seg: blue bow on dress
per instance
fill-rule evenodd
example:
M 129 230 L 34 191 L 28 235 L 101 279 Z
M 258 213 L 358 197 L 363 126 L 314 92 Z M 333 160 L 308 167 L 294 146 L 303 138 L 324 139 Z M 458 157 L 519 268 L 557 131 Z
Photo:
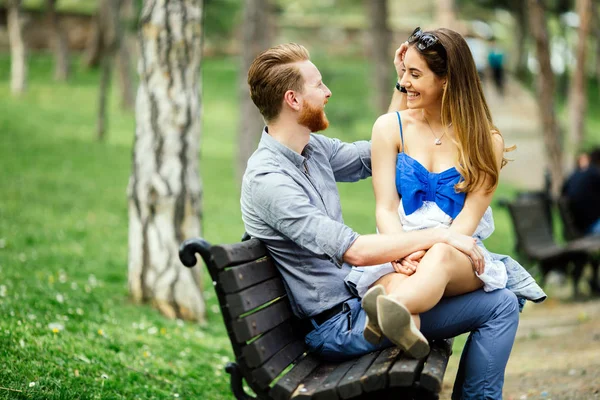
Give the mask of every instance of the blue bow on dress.
M 424 201 L 431 201 L 436 203 L 441 210 L 454 219 L 460 213 L 465 203 L 466 193 L 455 191 L 454 186 L 460 181 L 461 177 L 460 173 L 453 167 L 439 173 L 434 173 L 430 172 L 421 164 L 416 160 L 404 153 L 399 153 L 397 158 L 403 158 L 397 163 L 396 184 L 398 192 L 401 196 L 404 209 L 406 215 L 412 214 L 422 206 Z

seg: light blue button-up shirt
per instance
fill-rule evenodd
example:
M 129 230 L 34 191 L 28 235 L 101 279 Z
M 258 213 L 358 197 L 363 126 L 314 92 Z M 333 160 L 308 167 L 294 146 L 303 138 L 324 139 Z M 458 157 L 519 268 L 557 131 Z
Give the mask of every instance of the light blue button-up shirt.
M 266 246 L 281 272 L 294 313 L 300 318 L 314 316 L 354 296 L 343 281 L 353 267 L 343 261 L 342 257 L 359 235 L 343 223 L 341 205 L 336 182 L 353 182 L 371 176 L 371 164 L 370 143 L 366 141 L 346 143 L 317 134 L 311 134 L 309 142 L 301 154 L 297 153 L 275 140 L 264 130 L 258 148 L 249 160 L 242 184 L 241 197 L 242 217 L 248 234 L 261 240 Z

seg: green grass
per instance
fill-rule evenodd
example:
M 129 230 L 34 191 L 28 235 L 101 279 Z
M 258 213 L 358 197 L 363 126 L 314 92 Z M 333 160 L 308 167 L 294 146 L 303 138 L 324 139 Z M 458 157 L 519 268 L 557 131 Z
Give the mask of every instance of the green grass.
M 208 307 L 207 326 L 165 319 L 151 307 L 131 304 L 127 291 L 127 213 L 126 188 L 128 180 L 135 117 L 118 109 L 117 90 L 112 91 L 107 142 L 98 144 L 94 135 L 98 73 L 75 68 L 71 81 L 59 84 L 52 81 L 53 64 L 50 56 L 31 56 L 29 90 L 21 97 L 12 97 L 9 88 L 9 56 L 0 54 L 0 258 L 0 391 L 0 399 L 137 399 L 168 398 L 231 399 L 224 364 L 233 357 L 208 275 L 204 270 L 204 287 Z M 238 123 L 236 59 L 209 59 L 204 62 L 201 172 L 204 188 L 203 206 L 205 238 L 213 243 L 238 241 L 243 231 L 239 207 L 238 185 L 233 178 L 236 128 Z M 333 127 L 326 133 L 346 140 L 367 139 L 376 114 L 370 106 L 368 64 L 348 59 L 330 59 L 317 53 L 315 59 L 334 95 L 327 108 Z M 375 232 L 374 203 L 370 179 L 360 183 L 340 185 L 345 221 L 362 234 Z M 488 248 L 498 252 L 512 252 L 512 229 L 505 210 L 496 209 L 496 233 L 488 240 Z M 498 195 L 512 196 L 513 190 L 502 186 Z

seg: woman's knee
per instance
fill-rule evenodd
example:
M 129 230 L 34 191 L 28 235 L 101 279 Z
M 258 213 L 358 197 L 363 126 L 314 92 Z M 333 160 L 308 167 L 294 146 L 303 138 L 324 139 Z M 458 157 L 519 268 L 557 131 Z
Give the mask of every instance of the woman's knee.
M 433 262 L 438 263 L 443 266 L 447 265 L 453 258 L 455 249 L 451 246 L 444 243 L 436 243 L 427 251 L 426 255 L 429 260 Z

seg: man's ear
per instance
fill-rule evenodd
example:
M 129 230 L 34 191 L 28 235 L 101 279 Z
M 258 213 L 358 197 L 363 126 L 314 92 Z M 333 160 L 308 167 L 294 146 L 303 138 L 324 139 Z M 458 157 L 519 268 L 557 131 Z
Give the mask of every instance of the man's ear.
M 300 100 L 298 97 L 298 93 L 292 90 L 289 90 L 285 92 L 284 97 L 284 102 L 292 109 L 296 111 L 300 111 Z

